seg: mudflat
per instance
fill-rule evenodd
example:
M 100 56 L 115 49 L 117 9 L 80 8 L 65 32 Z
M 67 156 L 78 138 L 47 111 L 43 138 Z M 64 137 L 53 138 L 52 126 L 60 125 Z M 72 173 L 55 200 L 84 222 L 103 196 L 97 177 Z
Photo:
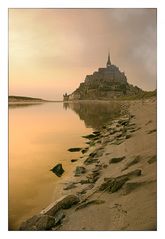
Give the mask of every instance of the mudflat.
M 30 219 L 22 224 L 20 230 L 116 230 L 157 230 L 157 184 L 156 129 L 156 97 L 144 100 L 128 101 L 123 102 L 123 107 L 121 110 L 121 116 L 105 125 L 102 129 L 95 131 L 90 135 L 84 136 L 87 140 L 87 147 L 82 149 L 83 156 L 75 162 L 75 170 L 70 180 L 64 183 L 64 197 L 53 204 L 39 214 L 34 218 Z

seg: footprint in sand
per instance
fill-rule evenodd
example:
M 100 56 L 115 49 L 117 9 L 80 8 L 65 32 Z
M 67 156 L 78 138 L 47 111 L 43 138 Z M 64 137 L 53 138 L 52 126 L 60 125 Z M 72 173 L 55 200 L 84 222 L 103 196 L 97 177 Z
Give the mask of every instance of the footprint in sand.
M 111 216 L 112 214 L 111 221 L 111 229 L 114 230 L 122 230 L 126 229 L 129 225 L 126 220 L 127 215 L 127 211 L 123 209 L 121 204 L 114 204 L 114 206 L 110 208 L 111 210 Z

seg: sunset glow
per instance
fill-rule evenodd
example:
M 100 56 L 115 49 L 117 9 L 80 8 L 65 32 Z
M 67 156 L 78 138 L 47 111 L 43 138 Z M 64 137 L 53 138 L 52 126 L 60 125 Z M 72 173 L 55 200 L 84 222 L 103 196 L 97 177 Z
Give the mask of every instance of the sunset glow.
M 54 9 L 9 9 L 9 95 L 21 95 L 51 99 L 61 100 L 64 92 L 70 93 L 75 90 L 84 79 L 87 74 L 91 74 L 100 67 L 105 66 L 107 57 L 108 50 L 110 50 L 112 63 L 116 64 L 126 73 L 129 83 L 136 85 L 146 90 L 154 90 L 156 87 L 156 10 L 152 9 Z

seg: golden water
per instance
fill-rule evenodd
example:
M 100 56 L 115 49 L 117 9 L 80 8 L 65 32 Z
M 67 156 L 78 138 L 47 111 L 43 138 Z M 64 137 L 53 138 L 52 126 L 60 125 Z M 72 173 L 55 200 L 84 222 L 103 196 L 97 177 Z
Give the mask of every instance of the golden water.
M 9 107 L 9 230 L 17 230 L 21 222 L 39 212 L 50 203 L 62 195 L 63 181 L 70 177 L 73 173 L 75 166 L 70 160 L 79 157 L 81 153 L 71 153 L 67 151 L 68 148 L 75 147 L 81 147 L 85 146 L 85 140 L 81 136 L 91 133 L 93 128 L 95 129 L 101 126 L 119 111 L 119 107 L 115 105 L 111 106 L 107 103 L 104 105 L 87 103 L 85 104 L 69 104 L 71 105 L 60 103 L 43 103 L 45 104 Z M 61 162 L 65 171 L 63 175 L 59 178 L 49 170 L 57 164 Z

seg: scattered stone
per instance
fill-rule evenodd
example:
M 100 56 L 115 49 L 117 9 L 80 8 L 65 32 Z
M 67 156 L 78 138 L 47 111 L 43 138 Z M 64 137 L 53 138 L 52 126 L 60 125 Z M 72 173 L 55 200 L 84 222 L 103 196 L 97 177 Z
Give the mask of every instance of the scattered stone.
M 92 139 L 98 136 L 94 135 L 96 134 L 88 134 L 90 135 L 82 136 L 83 138 Z
M 123 133 L 121 132 L 117 132 L 115 136 L 118 138 L 120 138 L 121 137 Z
M 70 152 L 77 152 L 81 151 L 82 148 L 76 147 L 77 148 L 71 148 L 67 150 Z
M 83 154 L 87 152 L 89 148 L 87 147 L 81 150 L 81 151 Z
M 60 222 L 61 224 L 61 221 L 65 216 L 63 211 L 61 210 L 57 212 L 55 216 L 55 225 L 59 224 Z
M 101 185 L 99 189 L 101 191 L 107 191 L 113 193 L 119 190 L 125 183 L 125 182 L 129 180 L 129 178 L 125 176 L 126 177 L 116 178 L 111 178 L 104 183 L 102 184 Z
M 101 167 L 106 168 L 109 166 L 107 164 L 102 164 L 104 165 Z
M 86 144 L 90 144 L 91 142 L 92 141 L 87 141 Z
M 86 171 L 85 167 L 79 166 L 77 166 L 75 172 L 75 176 L 79 176 L 85 173 L 86 173 Z
M 58 211 L 62 209 L 67 209 L 78 203 L 80 200 L 77 196 L 73 195 L 67 195 L 69 196 L 64 196 L 58 200 L 49 205 L 48 207 L 43 210 L 42 210 L 41 214 L 52 216 L 55 216 Z
M 89 154 L 90 157 L 94 157 L 98 154 L 95 152 L 93 152 Z
M 120 119 L 119 122 L 121 125 L 126 126 L 127 126 L 129 122 L 129 118 L 125 118 L 127 119 Z
M 81 180 L 80 183 L 83 184 L 90 184 L 91 183 L 89 179 L 85 179 L 87 180 Z
M 76 162 L 78 160 L 76 159 L 71 159 L 71 162 Z
M 124 138 L 128 139 L 131 138 L 131 134 L 126 134 L 126 137 Z
M 64 186 L 64 190 L 68 190 L 72 189 L 76 187 L 75 183 L 72 182 L 70 183 L 65 187 Z
M 136 170 L 130 172 L 124 175 L 119 176 L 115 178 L 104 178 L 104 182 L 105 181 L 100 187 L 99 190 L 102 191 L 107 191 L 113 193 L 119 190 L 125 183 L 127 181 L 133 177 L 139 176 L 141 175 L 141 171 L 140 169 L 136 169 Z
M 138 169 L 134 170 L 126 174 L 121 176 L 121 177 L 126 176 L 130 178 L 134 177 L 135 176 L 141 176 L 142 172 L 141 169 Z
M 151 130 L 147 133 L 149 134 L 153 133 L 157 131 L 158 130 L 154 129 L 152 130 Z
M 21 224 L 20 229 L 22 231 L 42 231 L 49 230 L 56 224 L 55 217 L 54 217 L 47 215 L 36 215 L 34 216 Z
M 94 131 L 93 134 L 98 135 L 102 134 L 99 132 L 101 131 Z
M 141 186 L 147 182 L 129 182 L 129 181 L 124 185 L 122 194 L 125 195 L 129 194 L 131 192 L 140 186 Z
M 100 161 L 96 158 L 88 157 L 84 162 L 85 165 L 87 165 L 98 162 Z
M 110 159 L 109 164 L 116 163 L 120 162 L 125 159 L 125 156 L 121 157 L 118 157 Z
M 112 153 L 105 153 L 105 155 L 110 155 Z
M 109 135 L 113 135 L 115 132 L 115 130 L 114 129 L 110 129 L 109 133 L 111 134 Z
M 62 177 L 60 176 L 64 173 L 64 169 L 62 168 L 62 164 L 57 164 L 55 167 L 50 170 L 51 171 L 54 173 L 59 177 Z
M 140 162 L 141 160 L 141 156 L 139 155 L 135 157 L 132 161 L 127 163 L 125 167 L 122 171 L 123 171 L 136 164 Z
M 80 205 L 75 209 L 76 211 L 84 208 L 93 204 L 97 205 L 105 203 L 105 201 L 103 200 L 92 200 L 87 202 L 86 202 Z
M 123 140 L 118 139 L 116 140 L 110 144 L 114 145 L 119 145 L 125 141 Z
M 92 140 L 89 144 L 90 147 L 95 146 L 95 142 L 93 141 Z
M 99 178 L 100 173 L 98 172 L 94 172 L 91 174 L 87 175 L 87 177 L 90 183 L 95 183 Z
M 149 164 L 151 164 L 155 162 L 156 162 L 157 158 L 156 155 L 152 156 L 148 161 Z
M 131 123 L 130 122 L 129 127 L 135 127 L 137 125 L 135 123 Z

